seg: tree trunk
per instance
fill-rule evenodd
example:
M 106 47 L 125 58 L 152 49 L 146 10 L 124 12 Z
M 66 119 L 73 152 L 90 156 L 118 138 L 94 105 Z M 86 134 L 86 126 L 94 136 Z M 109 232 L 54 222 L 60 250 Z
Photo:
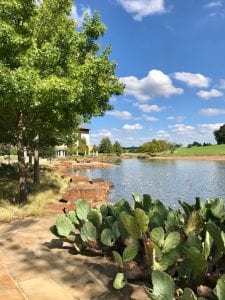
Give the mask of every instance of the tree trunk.
M 17 148 L 18 161 L 19 177 L 19 203 L 24 203 L 27 201 L 27 197 L 28 191 L 27 192 L 26 174 L 26 170 L 24 153 L 23 134 L 24 126 L 23 121 L 23 115 L 22 110 L 20 113 L 18 125 L 18 129 Z
M 32 151 L 30 149 L 28 152 L 29 161 L 29 165 L 32 165 Z
M 34 185 L 40 184 L 40 174 L 39 157 L 39 136 L 38 133 L 34 139 L 34 176 L 33 181 Z
M 9 144 L 8 147 L 8 162 L 10 165 L 11 157 L 11 144 Z

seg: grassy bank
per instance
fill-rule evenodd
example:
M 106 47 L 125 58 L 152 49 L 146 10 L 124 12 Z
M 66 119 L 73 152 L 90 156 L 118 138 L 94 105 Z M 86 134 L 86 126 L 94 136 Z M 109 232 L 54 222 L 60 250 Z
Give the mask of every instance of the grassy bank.
M 41 172 L 41 182 L 39 186 L 35 187 L 32 186 L 32 179 L 31 177 L 32 173 L 29 174 L 28 182 L 30 182 L 29 186 L 30 192 L 28 198 L 28 202 L 22 205 L 17 204 L 16 202 L 18 195 L 18 175 L 14 168 L 5 168 L 3 171 L 1 166 L 0 175 L 0 221 L 6 221 L 8 222 L 14 219 L 21 218 L 28 216 L 42 216 L 46 213 L 44 209 L 46 204 L 60 198 L 63 189 L 67 187 L 68 183 L 68 179 L 62 179 L 58 173 L 53 172 L 50 168 L 46 167 L 42 167 Z
M 221 145 L 217 145 L 194 147 L 189 148 L 183 147 L 179 148 L 172 154 L 169 155 L 174 156 L 206 156 L 221 155 L 225 155 L 225 144 Z

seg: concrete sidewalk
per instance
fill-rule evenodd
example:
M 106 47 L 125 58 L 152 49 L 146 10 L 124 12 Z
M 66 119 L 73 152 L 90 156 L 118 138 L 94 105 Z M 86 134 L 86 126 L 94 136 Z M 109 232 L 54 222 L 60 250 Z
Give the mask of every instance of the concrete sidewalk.
M 48 228 L 55 223 L 55 216 L 51 216 L 44 218 L 27 218 L 23 220 L 7 224 L 0 223 L 0 300 L 20 300 L 24 299 L 35 300 L 70 300 L 75 299 L 79 300 L 104 299 L 112 300 L 123 299 L 137 299 L 141 300 L 148 299 L 144 293 L 143 288 L 133 285 L 129 285 L 121 291 L 115 291 L 112 287 L 112 280 L 117 270 L 114 264 L 110 262 L 105 258 L 97 256 L 86 256 L 72 253 L 70 246 L 63 245 L 61 240 L 53 236 Z

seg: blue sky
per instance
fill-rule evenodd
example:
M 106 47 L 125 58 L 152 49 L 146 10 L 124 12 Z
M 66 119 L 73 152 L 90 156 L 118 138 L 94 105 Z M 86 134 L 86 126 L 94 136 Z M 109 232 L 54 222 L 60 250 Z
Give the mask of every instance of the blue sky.
M 95 10 L 99 11 L 107 29 L 106 35 L 99 41 L 103 49 L 107 45 L 112 45 L 111 59 L 117 62 L 116 74 L 126 86 L 124 96 L 114 97 L 109 101 L 114 105 L 114 110 L 106 113 L 104 117 L 93 118 L 89 126 L 91 130 L 91 144 L 98 144 L 103 137 L 109 137 L 113 142 L 117 140 L 124 146 L 137 146 L 153 139 L 164 139 L 185 145 L 194 141 L 215 143 L 213 131 L 225 123 L 225 0 L 220 0 L 109 0 L 77 0 L 74 5 L 72 15 L 80 22 L 85 11 L 90 14 Z

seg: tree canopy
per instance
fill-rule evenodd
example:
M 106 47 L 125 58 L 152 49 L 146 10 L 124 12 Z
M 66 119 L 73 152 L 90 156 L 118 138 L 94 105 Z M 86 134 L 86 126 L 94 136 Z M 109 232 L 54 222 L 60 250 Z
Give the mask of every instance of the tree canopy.
M 159 140 L 153 139 L 152 141 L 144 143 L 144 144 L 139 147 L 139 151 L 142 152 L 146 153 L 153 154 L 165 151 L 171 149 L 171 143 L 164 140 Z
M 225 144 L 225 124 L 223 124 L 219 129 L 214 131 L 214 135 L 218 145 L 221 144 Z
M 43 0 L 38 6 L 34 0 L 1 0 L 0 5 L 0 108 L 0 114 L 5 117 L 0 122 L 4 131 L 0 136 L 0 142 L 10 142 L 17 145 L 20 176 L 20 201 L 26 200 L 26 179 L 24 157 L 24 145 L 30 144 L 37 135 L 41 138 L 48 135 L 55 136 L 68 133 L 81 122 L 89 120 L 93 116 L 103 115 L 105 111 L 112 108 L 108 101 L 113 94 L 120 95 L 123 91 L 123 86 L 115 75 L 115 63 L 109 60 L 110 50 L 109 46 L 101 52 L 97 41 L 105 32 L 106 28 L 101 22 L 100 17 L 96 12 L 92 17 L 86 16 L 81 30 L 77 30 L 76 23 L 70 16 L 72 5 L 72 0 Z
M 99 146 L 99 152 L 102 153 L 108 153 L 108 154 L 113 152 L 113 149 L 111 141 L 108 137 L 106 137 L 102 139 Z
M 121 145 L 118 141 L 116 141 L 113 146 L 113 152 L 119 156 L 123 153 L 123 149 Z

